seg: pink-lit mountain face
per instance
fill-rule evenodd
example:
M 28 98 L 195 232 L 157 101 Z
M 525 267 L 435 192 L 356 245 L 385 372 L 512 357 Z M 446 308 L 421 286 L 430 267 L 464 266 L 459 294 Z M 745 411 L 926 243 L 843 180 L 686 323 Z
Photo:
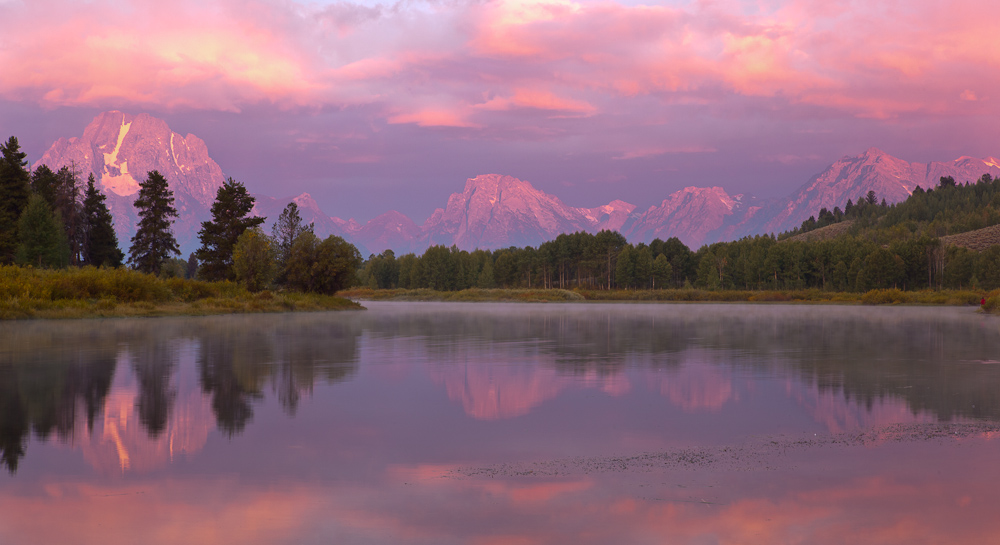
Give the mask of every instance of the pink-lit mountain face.
M 772 204 L 759 219 L 739 234 L 744 235 L 760 232 L 782 232 L 800 226 L 802 222 L 823 208 L 833 211 L 834 206 L 843 208 L 849 198 L 855 203 L 870 191 L 874 191 L 879 200 L 884 199 L 890 204 L 904 201 L 917 186 L 927 189 L 937 187 L 941 177 L 950 176 L 960 183 L 977 181 L 983 174 L 989 174 L 993 177 L 1000 175 L 1000 160 L 992 158 L 982 159 L 964 157 L 948 162 L 912 163 L 891 156 L 875 148 L 871 148 L 859 156 L 842 158 L 799 188 L 794 194 L 780 202 Z
M 489 174 L 468 179 L 462 193 L 455 193 L 450 196 L 446 208 L 436 210 L 422 227 L 422 246 L 441 244 L 455 245 L 461 249 L 495 249 L 514 245 L 518 246 L 535 245 L 553 239 L 560 234 L 581 231 L 595 232 L 603 229 L 620 230 L 635 206 L 621 201 L 614 201 L 607 205 L 591 209 L 570 207 L 557 198 L 534 188 L 530 183 L 508 176 Z
M 651 207 L 637 217 L 623 232 L 632 243 L 649 242 L 655 238 L 665 239 L 674 235 L 694 250 L 704 244 L 767 233 L 779 233 L 799 227 L 804 221 L 824 208 L 832 211 L 836 207 L 843 209 L 849 199 L 855 202 L 873 190 L 877 198 L 891 204 L 905 200 L 916 187 L 931 188 L 938 186 L 941 177 L 950 176 L 960 183 L 977 181 L 983 174 L 1000 177 L 1000 160 L 992 158 L 982 159 L 963 157 L 949 162 L 911 163 L 891 156 L 872 147 L 859 156 L 842 158 L 814 177 L 788 197 L 761 202 L 749 196 L 729 194 L 720 187 L 704 188 L 689 187 L 670 195 L 660 205 Z
M 620 231 L 633 243 L 676 237 L 694 250 L 706 243 L 737 239 L 745 236 L 786 231 L 796 227 L 823 208 L 844 207 L 848 199 L 856 201 L 870 190 L 890 204 L 904 200 L 916 187 L 935 188 L 942 176 L 952 176 L 957 182 L 974 181 L 986 174 L 1000 178 L 1000 160 L 963 157 L 949 162 L 910 163 L 873 148 L 856 157 L 844 157 L 814 177 L 787 198 L 761 201 L 747 195 L 730 195 L 722 187 L 688 187 L 667 196 L 661 203 L 640 212 L 634 205 L 618 200 L 593 208 L 575 208 L 521 180 L 498 174 L 487 174 L 468 179 L 462 192 L 450 195 L 444 208 L 439 208 L 420 226 L 398 211 L 389 211 L 363 224 L 326 215 L 309 194 L 281 199 L 258 194 L 254 213 L 268 218 L 267 230 L 289 202 L 296 202 L 304 222 L 313 223 L 317 236 L 339 235 L 358 246 L 364 256 L 392 249 L 397 253 L 422 252 L 431 245 L 456 246 L 465 250 L 537 245 L 561 234 L 582 231 L 595 233 L 603 229 Z M 209 209 L 224 178 L 221 168 L 210 158 L 204 142 L 194 135 L 183 137 L 171 131 L 165 122 L 145 114 L 131 115 L 113 111 L 98 115 L 84 130 L 83 136 L 57 141 L 34 166 L 45 164 L 54 169 L 69 165 L 85 178 L 93 173 L 111 208 L 122 248 L 127 251 L 137 218 L 132 204 L 140 182 L 149 170 L 157 169 L 168 178 L 181 217 L 173 226 L 184 255 L 198 247 L 197 233 L 201 222 L 210 218 Z
M 141 181 L 145 180 L 149 171 L 157 170 L 166 177 L 175 198 L 175 205 L 180 215 L 174 225 L 174 233 L 182 249 L 187 252 L 197 247 L 197 234 L 201 222 L 210 218 L 209 210 L 224 179 L 223 172 L 217 163 L 209 157 L 205 143 L 195 135 L 182 136 L 171 131 L 164 121 L 145 114 L 132 115 L 110 110 L 99 115 L 84 129 L 83 136 L 57 140 L 35 164 L 33 169 L 44 163 L 54 170 L 67 166 L 76 170 L 83 182 L 93 173 L 98 186 L 107 197 L 107 204 L 112 214 L 122 250 L 127 251 L 138 219 L 133 204 Z
M 721 187 L 704 188 L 688 187 L 670 195 L 659 205 L 654 205 L 638 216 L 624 234 L 631 240 L 649 242 L 656 238 L 664 240 L 675 236 L 691 248 L 698 248 L 705 242 L 710 233 L 726 222 L 728 218 L 746 213 L 741 204 L 742 195 L 731 196 Z

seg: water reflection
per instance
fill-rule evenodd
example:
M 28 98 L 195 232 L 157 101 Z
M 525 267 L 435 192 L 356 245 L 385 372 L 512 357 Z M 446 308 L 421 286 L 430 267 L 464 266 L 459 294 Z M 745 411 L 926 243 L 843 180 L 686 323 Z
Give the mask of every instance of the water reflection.
M 360 331 L 349 322 L 316 316 L 287 315 L 276 318 L 246 317 L 218 317 L 194 319 L 118 320 L 6 323 L 0 332 L 0 461 L 10 472 L 15 472 L 26 451 L 29 433 L 43 441 L 55 436 L 60 442 L 90 441 L 98 415 L 103 418 L 98 435 L 108 440 L 117 453 L 117 465 L 129 468 L 123 437 L 127 433 L 135 444 L 141 435 L 149 445 L 139 450 L 162 451 L 162 444 L 175 445 L 172 433 L 164 439 L 165 432 L 192 418 L 191 406 L 201 397 L 192 391 L 178 392 L 177 377 L 180 363 L 197 365 L 200 390 L 209 397 L 215 425 L 230 435 L 241 431 L 253 417 L 253 404 L 263 400 L 265 389 L 272 389 L 286 412 L 294 414 L 302 395 L 309 395 L 317 379 L 329 382 L 344 380 L 357 370 L 356 340 Z M 115 392 L 111 391 L 112 380 L 123 366 L 131 372 Z M 179 394 L 189 402 L 179 410 L 176 404 Z M 82 408 L 86 429 L 77 425 Z M 129 424 L 135 416 L 139 425 Z
M 243 432 L 270 393 L 288 415 L 295 415 L 302 397 L 310 395 L 316 382 L 342 382 L 357 373 L 361 351 L 368 364 L 384 368 L 395 364 L 407 374 L 418 366 L 472 417 L 486 421 L 521 417 L 568 392 L 591 390 L 614 398 L 631 395 L 638 384 L 653 390 L 686 413 L 722 413 L 728 407 L 741 407 L 766 375 L 782 378 L 786 395 L 831 432 L 895 422 L 1000 418 L 1000 402 L 994 394 L 1000 365 L 990 364 L 998 335 L 994 320 L 960 309 L 861 309 L 854 307 L 599 305 L 420 305 L 374 304 L 369 312 L 339 315 L 242 316 L 184 319 L 11 323 L 0 329 L 0 460 L 12 473 L 25 453 L 29 433 L 42 440 L 52 437 L 64 442 L 94 431 L 95 418 L 103 414 L 102 434 L 119 442 L 124 424 L 134 415 L 139 424 L 128 427 L 130 434 L 142 432 L 155 444 L 198 406 L 207 402 L 216 427 L 231 437 Z M 198 392 L 178 390 L 179 368 L 196 368 Z M 112 406 L 106 407 L 113 378 L 126 372 L 133 378 L 114 395 Z
M 988 509 L 1000 500 L 993 461 L 998 454 L 1000 364 L 995 363 L 1000 321 L 963 309 L 694 305 L 509 305 L 373 304 L 364 312 L 170 319 L 0 323 L 0 458 L 10 474 L 0 479 L 0 542 L 154 543 L 235 541 L 249 543 L 369 543 L 846 542 L 864 528 L 871 542 L 986 542 L 1000 531 Z M 927 433 L 945 422 L 963 433 Z

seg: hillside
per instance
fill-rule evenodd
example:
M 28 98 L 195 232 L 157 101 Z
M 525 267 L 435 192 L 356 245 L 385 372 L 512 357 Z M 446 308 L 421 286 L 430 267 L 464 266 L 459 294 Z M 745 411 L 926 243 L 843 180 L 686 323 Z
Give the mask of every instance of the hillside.
M 960 247 L 979 252 L 996 245 L 1000 244 L 1000 224 L 988 227 L 954 235 L 945 236 L 940 238 L 942 244 Z

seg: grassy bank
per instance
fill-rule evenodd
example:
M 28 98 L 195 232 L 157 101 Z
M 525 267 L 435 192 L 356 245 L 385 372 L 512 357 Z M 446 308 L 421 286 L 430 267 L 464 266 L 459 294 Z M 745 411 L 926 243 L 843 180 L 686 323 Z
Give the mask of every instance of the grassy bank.
M 361 309 L 360 305 L 341 297 L 310 294 L 262 291 L 258 293 L 251 293 L 241 286 L 230 282 L 207 282 L 174 278 L 162 279 L 128 269 L 96 269 L 92 267 L 61 270 L 41 270 L 3 265 L 0 269 L 0 320 L 42 318 L 124 317 L 306 311 Z
M 762 291 L 678 289 L 670 290 L 575 290 L 473 289 L 457 291 L 448 291 L 393 289 L 381 290 L 355 289 L 340 293 L 346 297 L 363 300 L 421 301 L 506 301 L 539 302 L 627 301 L 646 302 L 729 302 L 870 304 L 875 305 L 890 304 L 939 305 L 978 305 L 982 297 L 987 296 L 986 309 L 1000 312 L 1000 289 L 990 293 L 968 290 L 949 290 L 908 292 L 894 289 L 884 290 L 873 290 L 865 293 L 843 292 L 833 292 L 818 290 Z
M 574 291 L 555 289 L 471 289 L 456 291 L 437 291 L 429 289 L 379 289 L 359 288 L 339 292 L 343 296 L 353 299 L 383 301 L 423 301 L 476 302 L 492 301 L 501 302 L 560 302 L 585 301 L 583 295 Z

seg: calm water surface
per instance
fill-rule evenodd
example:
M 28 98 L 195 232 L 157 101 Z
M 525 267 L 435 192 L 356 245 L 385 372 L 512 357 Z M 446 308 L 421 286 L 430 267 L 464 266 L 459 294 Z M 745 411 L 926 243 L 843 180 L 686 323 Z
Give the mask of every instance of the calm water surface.
M 274 543 L 527 544 L 568 543 L 1000 543 L 1000 320 L 965 308 L 885 308 L 828 306 L 367 303 L 365 312 L 154 319 L 0 323 L 0 543 Z

